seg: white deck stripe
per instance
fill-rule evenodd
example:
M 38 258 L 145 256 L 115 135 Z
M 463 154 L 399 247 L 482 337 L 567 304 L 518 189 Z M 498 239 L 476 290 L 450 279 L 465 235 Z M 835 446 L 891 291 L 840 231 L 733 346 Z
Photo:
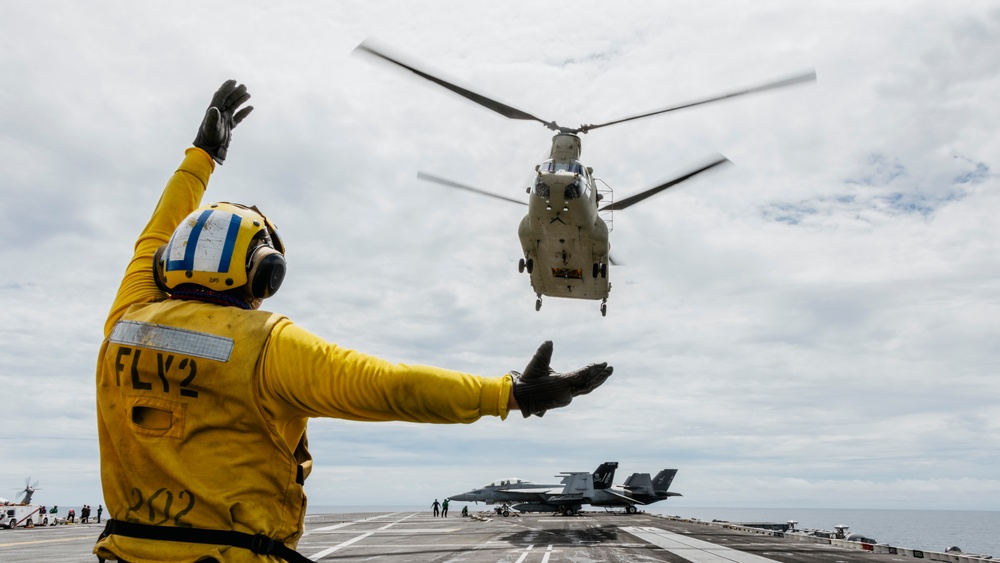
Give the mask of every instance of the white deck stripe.
M 375 534 L 375 531 L 362 534 L 351 539 L 317 553 L 309 557 L 312 561 L 317 561 L 330 554 L 338 550 L 349 546 L 370 536 Z M 379 528 L 377 532 L 389 528 L 395 524 L 408 519 L 416 515 L 415 513 L 387 524 Z M 359 520 L 355 522 L 360 522 L 364 520 Z
M 533 547 L 533 543 L 532 545 L 528 545 L 525 549 L 524 553 L 517 559 L 515 563 L 522 563 L 526 558 L 532 549 Z
M 721 546 L 707 542 L 653 527 L 623 527 L 621 530 L 664 549 L 676 555 L 694 563 L 774 563 L 775 560 Z
M 393 512 L 395 513 L 383 514 L 376 516 L 372 516 L 356 520 L 318 528 L 311 529 L 304 532 L 303 536 L 313 533 L 320 532 L 330 531 L 342 528 L 356 523 L 369 522 L 383 518 L 391 517 L 401 513 L 399 512 Z
M 340 549 L 348 546 L 374 534 L 374 532 L 368 532 L 333 547 L 329 548 L 311 556 L 310 560 L 317 561 L 326 556 Z

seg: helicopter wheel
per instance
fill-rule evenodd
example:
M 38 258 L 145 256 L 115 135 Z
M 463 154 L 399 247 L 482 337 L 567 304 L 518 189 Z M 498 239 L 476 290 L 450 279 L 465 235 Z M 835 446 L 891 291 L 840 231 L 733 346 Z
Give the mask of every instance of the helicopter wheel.
M 541 298 L 537 298 L 539 299 L 536 299 L 535 308 L 536 311 L 539 311 L 542 305 L 542 301 Z
M 600 266 L 600 274 L 602 278 L 607 278 L 607 263 L 602 263 Z M 595 277 L 596 279 L 596 274 Z
M 533 259 L 529 258 L 526 262 L 526 270 L 530 275 L 533 271 Z
M 525 269 L 526 266 L 525 261 L 522 257 L 519 261 L 518 265 L 518 269 L 519 273 L 523 273 Z
M 604 316 L 605 318 L 607 309 L 606 303 L 602 303 L 600 307 L 600 310 L 603 318 Z
M 598 276 L 600 272 L 600 266 L 598 263 L 594 263 L 593 266 L 592 277 L 596 279 Z

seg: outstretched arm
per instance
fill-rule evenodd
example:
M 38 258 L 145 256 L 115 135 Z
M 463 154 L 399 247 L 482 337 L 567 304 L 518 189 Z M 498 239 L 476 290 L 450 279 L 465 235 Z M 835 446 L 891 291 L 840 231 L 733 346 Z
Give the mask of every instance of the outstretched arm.
M 209 178 L 215 167 L 214 160 L 220 163 L 224 160 L 233 128 L 253 109 L 249 106 L 234 114 L 237 108 L 249 98 L 246 87 L 231 80 L 223 84 L 214 96 L 199 128 L 194 147 L 187 149 L 184 160 L 169 180 L 149 221 L 136 242 L 133 255 L 120 286 L 105 325 L 104 334 L 107 338 L 116 323 L 131 304 L 159 301 L 167 296 L 158 289 L 153 278 L 152 259 L 157 249 L 168 242 L 174 230 L 187 215 L 198 207 L 205 192 Z

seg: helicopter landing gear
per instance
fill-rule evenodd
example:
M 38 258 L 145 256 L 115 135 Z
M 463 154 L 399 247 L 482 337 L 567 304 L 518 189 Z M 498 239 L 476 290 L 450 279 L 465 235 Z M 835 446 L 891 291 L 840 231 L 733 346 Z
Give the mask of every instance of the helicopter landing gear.
M 526 262 L 526 270 L 530 275 L 533 271 L 533 259 L 529 258 Z
M 540 296 L 536 299 L 535 306 L 535 310 L 538 311 L 539 311 L 542 305 L 542 301 Z
M 602 316 L 603 318 L 604 316 L 605 318 L 607 309 L 606 298 L 601 302 L 600 309 Z
M 526 264 L 524 258 L 519 259 L 518 268 L 519 273 L 523 273 L 526 267 Z
M 600 268 L 600 274 L 602 278 L 607 278 L 607 263 L 601 263 Z

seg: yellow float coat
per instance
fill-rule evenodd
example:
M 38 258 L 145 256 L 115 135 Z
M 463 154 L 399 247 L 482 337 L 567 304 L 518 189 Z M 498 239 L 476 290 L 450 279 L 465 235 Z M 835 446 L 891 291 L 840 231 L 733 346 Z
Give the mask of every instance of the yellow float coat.
M 215 164 L 205 152 L 192 148 L 168 183 L 150 221 L 141 234 L 106 323 L 97 370 L 97 409 L 104 497 L 110 518 L 146 524 L 231 530 L 267 536 L 294 548 L 301 535 L 306 502 L 302 484 L 312 468 L 305 433 L 309 417 L 330 417 L 366 421 L 404 421 L 438 423 L 470 423 L 484 416 L 506 417 L 511 376 L 485 377 L 425 366 L 395 364 L 332 344 L 279 315 L 193 301 L 171 300 L 154 285 L 151 258 L 183 218 L 198 207 Z M 112 535 L 100 541 L 94 552 L 105 558 L 117 557 L 135 563 L 194 562 L 209 556 L 222 561 L 279 561 L 239 548 L 148 540 Z

